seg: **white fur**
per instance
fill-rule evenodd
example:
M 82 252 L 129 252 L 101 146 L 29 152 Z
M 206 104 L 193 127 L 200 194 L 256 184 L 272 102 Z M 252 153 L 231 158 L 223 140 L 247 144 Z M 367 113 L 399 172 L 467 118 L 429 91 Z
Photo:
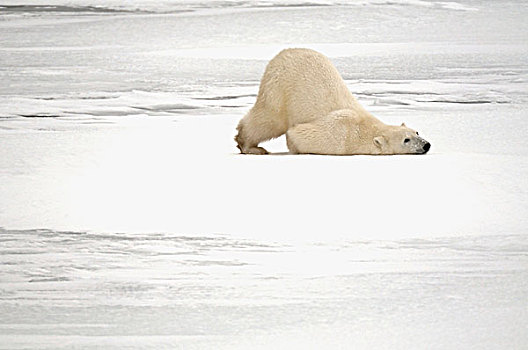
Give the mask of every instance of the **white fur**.
M 237 128 L 238 134 L 235 138 L 242 153 L 265 154 L 266 150 L 257 146 L 261 142 L 281 136 L 287 132 L 288 147 L 292 153 L 340 154 L 381 154 L 414 153 L 398 146 L 407 137 L 411 137 L 415 146 L 417 141 L 414 136 L 416 132 L 403 126 L 389 126 L 384 124 L 369 113 L 360 105 L 347 88 L 339 73 L 328 58 L 318 52 L 307 49 L 285 49 L 269 62 L 262 78 L 256 102 L 253 107 L 240 122 Z

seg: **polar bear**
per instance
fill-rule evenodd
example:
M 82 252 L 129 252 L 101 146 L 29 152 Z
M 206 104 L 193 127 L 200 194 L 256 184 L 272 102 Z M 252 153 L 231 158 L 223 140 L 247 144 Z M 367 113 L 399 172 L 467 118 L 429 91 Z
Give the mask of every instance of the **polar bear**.
M 314 121 L 295 125 L 286 132 L 289 151 L 295 154 L 302 153 L 336 155 L 352 155 L 365 154 L 380 155 L 403 154 L 423 154 L 429 150 L 430 144 L 419 136 L 416 131 L 406 127 L 404 123 L 400 126 L 393 126 L 384 124 L 370 114 L 351 109 L 343 109 L 332 112 L 328 115 Z
M 235 139 L 241 152 L 247 154 L 266 154 L 267 150 L 257 145 L 261 142 L 286 134 L 288 147 L 291 153 L 305 153 L 343 155 L 362 154 L 423 154 L 429 150 L 430 144 L 419 136 L 417 132 L 405 126 L 392 126 L 384 124 L 369 113 L 360 105 L 347 88 L 339 73 L 328 58 L 314 50 L 297 48 L 283 50 L 269 62 L 263 75 L 255 104 L 239 123 L 237 127 L 238 133 Z

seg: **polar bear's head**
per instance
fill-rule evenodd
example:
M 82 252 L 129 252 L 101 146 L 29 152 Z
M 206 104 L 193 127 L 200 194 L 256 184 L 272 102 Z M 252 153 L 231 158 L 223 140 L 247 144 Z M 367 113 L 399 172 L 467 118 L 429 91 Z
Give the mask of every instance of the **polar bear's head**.
M 429 142 L 419 136 L 418 132 L 409 128 L 402 122 L 401 126 L 388 126 L 381 131 L 381 135 L 374 137 L 373 141 L 375 146 L 378 148 L 381 154 L 424 154 L 428 152 L 431 146 Z

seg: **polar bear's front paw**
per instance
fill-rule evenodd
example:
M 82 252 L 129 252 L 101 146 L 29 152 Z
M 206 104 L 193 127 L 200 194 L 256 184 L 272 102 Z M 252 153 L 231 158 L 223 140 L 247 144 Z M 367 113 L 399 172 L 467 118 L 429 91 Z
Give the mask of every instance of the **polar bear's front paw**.
M 265 149 L 261 147 L 251 147 L 246 149 L 245 150 L 244 148 L 243 153 L 248 154 L 261 155 L 268 154 L 268 151 Z

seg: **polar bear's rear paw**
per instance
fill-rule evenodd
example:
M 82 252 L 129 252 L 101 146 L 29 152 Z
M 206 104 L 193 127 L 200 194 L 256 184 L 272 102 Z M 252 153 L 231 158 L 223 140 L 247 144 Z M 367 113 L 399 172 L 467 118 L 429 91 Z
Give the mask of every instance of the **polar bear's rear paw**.
M 265 149 L 261 147 L 251 147 L 242 150 L 242 153 L 247 154 L 261 155 L 268 154 L 268 151 Z

